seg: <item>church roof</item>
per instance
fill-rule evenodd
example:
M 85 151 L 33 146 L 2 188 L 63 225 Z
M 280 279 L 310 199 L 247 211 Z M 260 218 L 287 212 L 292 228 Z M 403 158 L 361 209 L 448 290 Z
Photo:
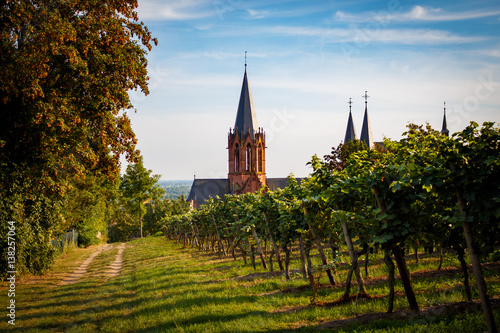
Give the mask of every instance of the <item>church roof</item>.
M 229 179 L 195 179 L 191 188 L 187 201 L 195 200 L 198 207 L 206 203 L 206 202 L 210 197 L 214 198 L 217 196 L 224 199 L 224 195 L 230 193 L 230 184 Z
M 240 135 L 242 137 L 246 137 L 246 135 L 250 133 L 253 139 L 255 133 L 258 129 L 257 117 L 254 108 L 253 101 L 248 81 L 247 73 L 245 64 L 245 70 L 241 92 L 240 97 L 234 129 L 236 134 L 236 130 Z
M 362 141 L 366 144 L 368 148 L 373 148 L 374 144 L 372 132 L 367 109 L 367 105 L 365 102 L 365 112 L 363 122 L 360 139 Z
M 351 140 L 356 140 L 356 133 L 353 120 L 351 111 L 350 110 L 349 115 L 348 122 L 345 136 L 344 143 L 344 144 Z
M 283 189 L 288 186 L 289 178 L 268 178 L 266 179 L 268 188 L 272 191 L 274 191 L 278 189 Z M 297 183 L 300 184 L 304 178 L 296 178 Z

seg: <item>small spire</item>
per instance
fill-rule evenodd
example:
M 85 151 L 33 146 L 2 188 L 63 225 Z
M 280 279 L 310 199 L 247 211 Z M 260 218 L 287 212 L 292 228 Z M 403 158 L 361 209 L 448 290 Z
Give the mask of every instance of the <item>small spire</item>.
M 446 102 L 444 102 L 444 112 L 442 128 L 441 133 L 447 136 L 449 136 L 449 131 L 447 127 L 446 110 Z
M 356 140 L 356 133 L 352 116 L 351 107 L 352 103 L 353 103 L 351 98 L 350 98 L 348 103 L 349 105 L 349 114 L 347 127 L 345 136 L 344 140 L 344 144 L 351 140 Z
M 368 115 L 367 104 L 367 100 L 370 96 L 367 95 L 367 91 L 365 91 L 365 96 L 361 96 L 365 98 L 365 112 L 362 127 L 360 139 L 361 141 L 365 142 L 365 143 L 369 149 L 373 148 L 374 144 L 373 137 L 371 129 L 371 127 Z

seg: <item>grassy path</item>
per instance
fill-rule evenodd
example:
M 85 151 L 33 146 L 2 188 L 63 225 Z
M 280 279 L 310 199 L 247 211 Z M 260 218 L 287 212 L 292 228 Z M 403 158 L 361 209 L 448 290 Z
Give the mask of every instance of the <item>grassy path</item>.
M 113 246 L 109 244 L 106 244 L 101 246 L 86 259 L 85 259 L 83 263 L 70 274 L 63 280 L 58 284 L 63 285 L 64 285 L 76 283 L 78 280 L 84 277 L 87 271 L 89 266 L 92 262 L 95 257 L 99 255 L 102 251 L 110 250 Z
M 395 307 L 399 312 L 393 317 L 365 315 L 385 311 L 387 290 L 383 278 L 383 268 L 373 268 L 373 279 L 367 281 L 368 291 L 375 298 L 368 300 L 361 299 L 335 306 L 309 306 L 312 292 L 305 281 L 296 273 L 289 282 L 280 274 L 270 274 L 260 269 L 254 271 L 251 265 L 243 266 L 242 262 L 202 253 L 190 248 L 184 249 L 162 237 L 151 237 L 122 244 L 116 244 L 110 249 L 98 253 L 93 259 L 84 275 L 72 284 L 59 285 L 66 275 L 81 265 L 97 248 L 79 249 L 59 259 L 50 273 L 42 277 L 27 278 L 16 283 L 16 327 L 7 324 L 6 310 L 0 325 L 0 331 L 41 332 L 285 332 L 295 329 L 301 332 L 324 330 L 328 332 L 334 327 L 336 332 L 366 332 L 375 330 L 385 332 L 484 332 L 485 325 L 479 311 L 463 314 L 465 310 L 458 306 L 453 314 L 428 312 L 428 316 L 407 316 L 407 303 L 402 294 L 402 287 L 398 285 Z M 413 282 L 418 292 L 418 300 L 422 308 L 444 303 L 460 302 L 463 298 L 460 288 L 460 276 L 451 273 L 437 276 L 424 274 Z M 323 286 L 318 292 L 319 299 L 327 304 L 339 298 L 344 289 Z M 491 294 L 500 294 L 500 270 L 492 270 L 487 273 Z M 0 297 L 1 308 L 8 304 L 7 289 L 2 285 Z M 422 259 L 419 267 L 426 268 Z M 356 319 L 359 314 L 367 320 Z M 348 322 L 339 326 L 341 319 Z M 500 313 L 497 305 L 496 316 Z

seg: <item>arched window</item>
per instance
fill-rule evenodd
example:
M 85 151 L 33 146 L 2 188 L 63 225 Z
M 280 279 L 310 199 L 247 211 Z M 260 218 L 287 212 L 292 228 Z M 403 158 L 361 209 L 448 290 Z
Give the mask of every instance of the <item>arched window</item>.
M 258 161 L 258 172 L 263 172 L 263 158 L 264 160 L 262 144 L 259 144 L 258 149 L 258 153 L 257 157 Z
M 239 172 L 240 167 L 239 166 L 239 162 L 240 160 L 239 155 L 240 157 L 239 150 L 239 146 L 240 145 L 236 144 L 234 150 L 234 172 Z
M 249 143 L 246 147 L 246 171 L 251 171 L 252 169 L 252 156 L 251 147 Z

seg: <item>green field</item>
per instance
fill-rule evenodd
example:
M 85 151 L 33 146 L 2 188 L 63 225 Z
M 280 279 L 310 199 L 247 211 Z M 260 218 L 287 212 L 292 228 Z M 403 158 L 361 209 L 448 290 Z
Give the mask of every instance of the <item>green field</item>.
M 336 302 L 344 291 L 342 286 L 329 287 L 326 276 L 321 279 L 316 299 L 318 306 L 311 305 L 312 290 L 299 271 L 298 251 L 294 251 L 291 266 L 293 270 L 292 279 L 288 280 L 279 272 L 268 272 L 229 258 L 219 258 L 217 254 L 207 253 L 170 241 L 161 236 L 129 241 L 123 254 L 123 268 L 119 277 L 105 278 L 105 270 L 114 261 L 118 244 L 96 256 L 83 277 L 75 284 L 59 285 L 61 281 L 84 261 L 97 248 L 76 249 L 58 258 L 50 272 L 40 277 L 26 277 L 16 282 L 16 326 L 9 325 L 6 307 L 9 303 L 5 281 L 1 288 L 0 303 L 3 312 L 0 331 L 41 332 L 286 332 L 292 330 L 303 332 L 315 331 L 342 332 L 484 332 L 486 327 L 479 303 L 465 303 L 461 285 L 462 277 L 458 262 L 452 254 L 446 254 L 441 271 L 436 271 L 439 259 L 436 255 L 421 254 L 418 266 L 412 255 L 407 258 L 421 311 L 419 315 L 410 312 L 401 283 L 396 279 L 395 313 L 385 314 L 387 303 L 386 270 L 382 260 L 377 255 L 370 259 L 370 277 L 365 280 L 370 299 L 354 298 L 347 302 Z M 489 263 L 484 266 L 489 293 L 492 297 L 497 323 L 500 323 L 500 263 Z M 348 265 L 341 262 L 336 275 L 337 281 L 344 281 Z M 479 298 L 473 288 L 474 298 Z M 352 293 L 357 292 L 354 283 Z

